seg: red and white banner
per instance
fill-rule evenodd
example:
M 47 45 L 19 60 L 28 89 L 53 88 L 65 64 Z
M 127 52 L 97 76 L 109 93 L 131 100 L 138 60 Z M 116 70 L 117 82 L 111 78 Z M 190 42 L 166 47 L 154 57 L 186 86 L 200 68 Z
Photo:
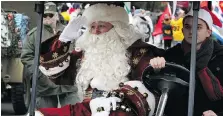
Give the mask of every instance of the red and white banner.
M 169 14 L 171 17 L 171 10 L 169 4 L 167 4 L 167 6 L 162 14 L 158 20 L 158 22 L 155 26 L 154 33 L 153 31 L 152 36 L 156 36 L 157 35 L 162 34 L 162 23 L 164 19 L 164 15 L 167 14 Z

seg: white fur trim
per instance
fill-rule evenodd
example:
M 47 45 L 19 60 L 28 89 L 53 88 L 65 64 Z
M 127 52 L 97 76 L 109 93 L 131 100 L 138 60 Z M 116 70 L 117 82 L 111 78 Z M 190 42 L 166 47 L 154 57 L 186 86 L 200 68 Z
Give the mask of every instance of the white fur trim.
M 143 82 L 137 81 L 130 81 L 126 82 L 123 84 L 128 85 L 134 88 L 134 87 L 138 87 L 138 90 L 141 94 L 146 93 L 148 94 L 148 97 L 146 99 L 148 103 L 151 110 L 148 116 L 152 116 L 154 114 L 155 108 L 155 103 L 156 105 L 155 100 L 155 95 L 154 97 L 153 93 L 150 92 L 142 83 Z
M 212 29 L 213 21 L 211 16 L 209 12 L 204 9 L 200 9 L 198 13 L 198 18 L 204 20 L 207 24 L 210 30 Z M 191 7 L 191 9 L 187 15 L 185 17 L 189 16 L 193 16 L 193 10 Z
M 85 16 L 87 19 L 87 24 L 88 26 L 94 22 L 100 21 L 109 22 L 114 22 L 118 21 L 128 24 L 129 22 L 129 18 L 127 13 L 123 7 L 113 5 L 109 5 L 100 3 L 98 4 L 96 4 L 91 6 L 84 11 L 82 16 Z
M 65 62 L 64 60 L 63 65 L 63 67 L 59 67 L 59 66 L 53 68 L 49 68 L 48 70 L 44 69 L 46 68 L 40 65 L 39 68 L 42 73 L 47 76 L 51 76 L 59 73 L 63 71 L 67 68 L 68 68 L 68 67 L 70 63 L 70 56 L 67 57 L 68 61 L 69 62 Z

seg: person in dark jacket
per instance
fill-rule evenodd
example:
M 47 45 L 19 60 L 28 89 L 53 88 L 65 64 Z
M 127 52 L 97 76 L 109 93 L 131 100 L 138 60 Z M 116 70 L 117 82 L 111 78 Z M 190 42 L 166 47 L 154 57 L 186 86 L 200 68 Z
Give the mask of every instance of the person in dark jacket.
M 167 14 L 164 15 L 164 20 L 162 24 L 163 39 L 164 41 L 164 48 L 165 50 L 171 47 L 171 43 L 173 38 L 172 35 L 173 34 L 172 31 L 172 26 L 170 24 L 170 20 L 171 22 L 170 16 Z
M 212 30 L 212 25 L 214 24 L 220 26 L 222 25 L 215 15 L 210 12 L 207 8 L 200 8 L 198 18 L 197 39 L 197 44 L 196 67 L 196 80 L 195 87 L 194 110 L 194 116 L 223 116 L 223 71 L 221 71 L 223 68 L 223 61 L 222 63 L 223 55 L 223 46 L 217 42 L 213 40 L 211 36 Z M 165 67 L 165 60 L 168 62 L 173 62 L 181 65 L 186 67 L 186 68 L 190 69 L 190 60 L 191 52 L 190 54 L 192 38 L 193 14 L 191 10 L 185 17 L 183 21 L 183 29 L 184 39 L 182 44 L 178 44 L 172 48 L 167 50 L 164 58 L 162 57 L 151 59 L 150 63 L 155 69 L 158 68 Z M 188 109 L 188 92 L 180 97 L 170 96 L 164 113 L 168 116 L 186 116 Z M 179 77 L 189 83 L 189 78 Z

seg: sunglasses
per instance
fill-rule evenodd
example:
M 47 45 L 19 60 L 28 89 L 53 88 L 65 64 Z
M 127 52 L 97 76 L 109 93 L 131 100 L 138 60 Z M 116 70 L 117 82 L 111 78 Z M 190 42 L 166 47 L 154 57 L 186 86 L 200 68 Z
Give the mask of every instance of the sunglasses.
M 165 19 L 165 21 L 169 21 L 171 19 Z
M 55 15 L 53 14 L 44 14 L 43 17 L 46 18 L 49 16 L 51 18 Z

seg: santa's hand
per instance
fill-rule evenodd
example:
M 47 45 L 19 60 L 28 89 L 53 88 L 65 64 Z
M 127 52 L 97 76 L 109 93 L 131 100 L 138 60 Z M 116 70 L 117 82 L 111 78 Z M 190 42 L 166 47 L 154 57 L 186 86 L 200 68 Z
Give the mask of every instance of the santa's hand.
M 115 103 L 120 102 L 121 102 L 121 99 L 117 97 L 111 97 L 107 98 L 107 101 L 111 103 L 110 104 L 112 105 L 112 110 L 115 111 L 116 110 L 116 106 L 117 104 Z M 111 109 L 111 106 L 110 107 Z
M 113 110 L 116 110 L 116 104 L 117 102 L 121 102 L 121 99 L 116 97 L 108 97 L 110 98 L 102 97 L 98 97 L 100 98 L 96 98 L 90 101 L 90 106 L 92 114 L 92 116 L 93 116 L 98 112 L 100 112 L 105 111 L 110 113 L 111 108 L 111 106 Z
M 94 114 L 91 115 L 93 116 L 109 116 L 110 112 L 104 111 L 100 111 L 102 112 L 98 112 Z
M 158 70 L 165 67 L 165 63 L 166 63 L 165 59 L 162 57 L 156 57 L 150 60 L 150 65 L 156 70 Z
M 81 35 L 81 29 L 85 24 L 87 19 L 85 18 L 87 17 L 82 16 L 72 19 L 64 29 L 59 38 L 60 41 L 65 42 L 72 41 L 80 37 Z
M 216 114 L 211 110 L 210 110 L 203 112 L 203 115 L 201 116 L 217 116 L 217 114 Z

